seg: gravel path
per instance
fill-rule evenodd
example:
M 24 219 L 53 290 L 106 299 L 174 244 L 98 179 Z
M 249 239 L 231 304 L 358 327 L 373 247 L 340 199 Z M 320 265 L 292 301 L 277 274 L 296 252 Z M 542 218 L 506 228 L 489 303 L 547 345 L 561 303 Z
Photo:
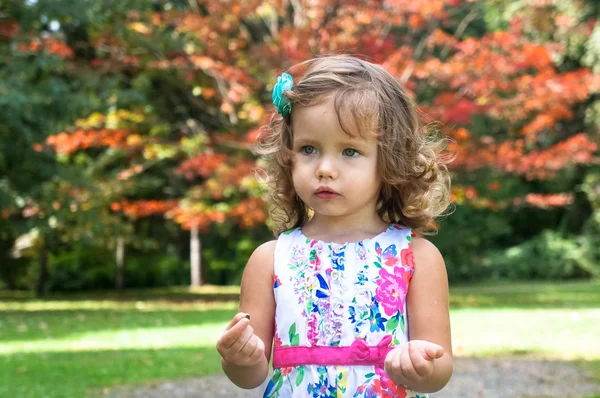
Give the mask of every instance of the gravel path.
M 453 379 L 440 393 L 431 394 L 431 398 L 513 398 L 572 397 L 583 398 L 595 393 L 600 397 L 600 384 L 595 384 L 591 376 L 569 362 L 514 359 L 488 359 L 456 358 Z M 263 388 L 252 390 L 242 390 L 234 386 L 222 375 L 168 382 L 129 389 L 105 390 L 103 396 L 113 398 L 187 398 L 206 397 L 249 398 L 260 397 Z

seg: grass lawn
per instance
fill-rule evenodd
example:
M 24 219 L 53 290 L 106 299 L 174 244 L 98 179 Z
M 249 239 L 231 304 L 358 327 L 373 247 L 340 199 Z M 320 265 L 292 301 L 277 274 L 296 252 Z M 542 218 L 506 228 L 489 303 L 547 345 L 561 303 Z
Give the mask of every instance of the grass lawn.
M 84 295 L 52 296 L 44 301 L 35 300 L 28 294 L 0 293 L 0 396 L 15 398 L 59 397 L 64 398 L 101 395 L 102 389 L 110 386 L 198 376 L 220 371 L 219 359 L 213 345 L 225 325 L 236 311 L 236 287 L 218 288 L 208 286 L 193 292 L 185 288 L 133 291 L 120 294 L 101 292 Z M 517 284 L 494 284 L 451 288 L 452 324 L 455 354 L 464 356 L 517 355 L 581 361 L 582 365 L 595 371 L 600 381 L 600 310 L 600 281 L 592 282 Z

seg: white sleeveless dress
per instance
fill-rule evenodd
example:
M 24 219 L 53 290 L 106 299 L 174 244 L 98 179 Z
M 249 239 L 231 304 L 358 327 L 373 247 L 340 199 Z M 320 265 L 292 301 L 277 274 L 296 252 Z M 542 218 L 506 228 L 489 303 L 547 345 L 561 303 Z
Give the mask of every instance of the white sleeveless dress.
M 280 235 L 276 245 L 274 261 L 274 294 L 276 305 L 274 344 L 274 357 L 287 347 L 349 347 L 358 340 L 374 348 L 383 341 L 394 346 L 408 341 L 408 320 L 406 314 L 406 296 L 415 265 L 411 242 L 411 229 L 392 224 L 386 230 L 375 237 L 358 242 L 332 243 L 308 239 L 298 227 Z M 276 367 L 263 397 L 402 397 L 425 398 L 427 394 L 418 394 L 394 383 L 380 365 L 329 365 L 322 355 L 328 349 L 319 351 L 318 364 L 292 365 Z

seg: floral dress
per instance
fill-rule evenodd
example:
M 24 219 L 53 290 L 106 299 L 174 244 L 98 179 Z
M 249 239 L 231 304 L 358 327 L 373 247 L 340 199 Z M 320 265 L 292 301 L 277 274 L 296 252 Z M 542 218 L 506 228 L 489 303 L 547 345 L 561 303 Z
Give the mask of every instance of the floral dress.
M 358 242 L 331 243 L 308 239 L 298 227 L 280 235 L 276 245 L 274 267 L 274 295 L 276 303 L 274 342 L 274 370 L 263 397 L 415 397 L 424 398 L 427 394 L 418 394 L 395 384 L 387 375 L 381 365 L 330 365 L 322 354 L 315 357 L 315 363 L 296 365 L 292 356 L 285 360 L 277 359 L 276 354 L 289 348 L 322 353 L 333 347 L 349 347 L 359 343 L 373 348 L 383 344 L 388 348 L 408 341 L 408 322 L 406 314 L 406 295 L 415 264 L 412 250 L 410 229 L 393 224 L 375 237 Z

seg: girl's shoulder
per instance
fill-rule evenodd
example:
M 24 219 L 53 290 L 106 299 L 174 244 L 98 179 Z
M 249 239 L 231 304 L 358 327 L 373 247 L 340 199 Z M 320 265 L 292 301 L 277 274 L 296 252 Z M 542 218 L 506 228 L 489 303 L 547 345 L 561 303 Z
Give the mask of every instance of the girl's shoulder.
M 272 268 L 273 263 L 274 259 L 274 255 L 277 243 L 277 240 L 271 240 L 262 244 L 254 250 L 248 261 L 248 265 L 255 264 L 256 267 L 268 267 Z
M 419 236 L 413 236 L 411 240 L 416 272 L 417 273 L 424 278 L 435 277 L 438 275 L 446 276 L 446 266 L 442 255 L 437 247 L 431 241 Z

